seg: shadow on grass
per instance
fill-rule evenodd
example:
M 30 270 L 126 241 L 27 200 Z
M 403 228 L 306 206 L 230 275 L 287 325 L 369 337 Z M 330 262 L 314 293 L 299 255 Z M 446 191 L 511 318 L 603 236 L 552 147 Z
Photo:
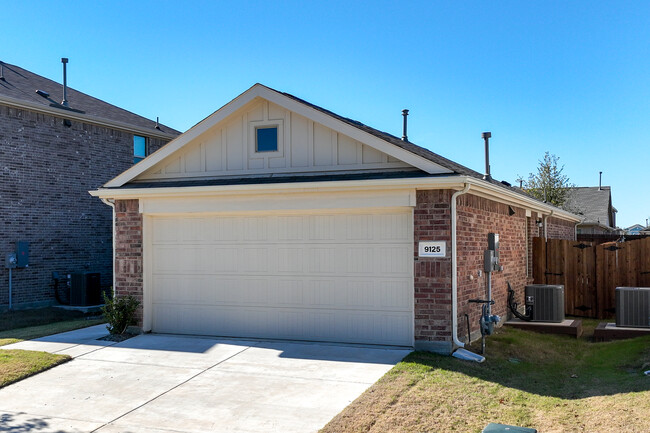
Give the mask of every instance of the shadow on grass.
M 594 343 L 584 340 L 577 340 L 562 336 L 544 335 L 518 330 L 501 330 L 498 334 L 488 338 L 486 361 L 482 364 L 424 352 L 415 352 L 404 359 L 404 363 L 414 363 L 414 368 L 423 367 L 429 371 L 438 370 L 453 372 L 538 395 L 568 399 L 576 399 L 617 394 L 650 391 L 650 377 L 643 374 L 644 370 L 650 370 L 650 336 L 604 343 Z M 479 348 L 477 343 L 468 349 L 478 352 Z

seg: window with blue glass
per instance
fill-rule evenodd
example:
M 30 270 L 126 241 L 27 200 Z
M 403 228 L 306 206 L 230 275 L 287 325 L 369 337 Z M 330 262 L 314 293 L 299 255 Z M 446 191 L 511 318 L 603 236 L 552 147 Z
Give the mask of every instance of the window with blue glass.
M 147 153 L 146 138 L 141 136 L 133 135 L 133 151 L 134 159 L 133 157 L 134 164 L 140 161 L 146 157 Z
M 260 127 L 256 128 L 256 152 L 274 152 L 278 151 L 278 129 L 276 125 L 272 127 Z

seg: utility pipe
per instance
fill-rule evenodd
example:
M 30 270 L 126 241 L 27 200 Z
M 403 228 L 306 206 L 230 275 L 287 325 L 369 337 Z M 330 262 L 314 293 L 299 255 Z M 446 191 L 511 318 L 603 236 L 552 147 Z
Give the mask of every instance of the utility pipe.
M 115 295 L 116 271 L 115 267 L 116 263 L 115 259 L 116 251 L 116 226 L 115 217 L 116 219 L 115 200 L 113 199 L 109 199 L 101 198 L 101 201 L 112 208 L 112 250 L 113 255 L 112 260 L 112 272 L 113 276 L 112 291 L 111 296 L 114 297 Z
M 549 214 L 548 215 L 544 215 L 543 219 L 544 231 L 544 238 L 546 242 L 548 239 L 548 234 L 547 221 L 548 217 L 550 217 L 554 214 L 554 210 L 551 210 Z
M 458 299 L 457 292 L 458 288 L 457 273 L 457 206 L 456 199 L 457 197 L 466 193 L 470 190 L 470 184 L 466 183 L 464 189 L 455 192 L 451 198 L 451 221 L 452 265 L 452 298 L 451 302 L 452 306 L 452 344 L 457 347 L 464 348 L 464 343 L 459 340 L 458 338 L 457 325 L 458 327 L 457 314 L 458 307 L 457 305 Z

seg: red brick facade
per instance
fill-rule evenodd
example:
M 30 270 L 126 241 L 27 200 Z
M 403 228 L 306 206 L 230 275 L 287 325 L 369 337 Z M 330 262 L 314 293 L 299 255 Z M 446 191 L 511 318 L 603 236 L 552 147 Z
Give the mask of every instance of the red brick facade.
M 132 295 L 142 303 L 137 314 L 138 326 L 142 326 L 143 277 L 143 221 L 142 216 L 139 212 L 139 200 L 116 200 L 115 205 L 115 282 L 114 292 L 117 297 Z
M 414 328 L 416 344 L 420 348 L 442 351 L 448 351 L 451 347 L 451 233 L 450 200 L 453 192 L 448 190 L 417 191 L 414 213 L 414 317 L 415 321 Z M 420 241 L 447 241 L 447 258 L 418 258 L 418 245 Z
M 576 233 L 575 228 L 576 224 L 571 222 L 552 217 L 547 218 L 547 237 L 550 239 L 563 239 L 576 240 Z
M 484 252 L 487 248 L 488 233 L 499 233 L 500 249 L 500 261 L 503 271 L 492 273 L 492 298 L 496 302 L 492 307 L 492 313 L 501 316 L 504 321 L 508 314 L 506 281 L 510 282 L 519 299 L 523 299 L 524 286 L 528 283 L 526 268 L 527 246 L 526 240 L 527 222 L 525 210 L 469 194 L 458 196 L 458 232 L 457 236 L 458 254 L 458 337 L 466 340 L 467 332 L 466 313 L 469 317 L 471 333 L 476 334 L 480 333 L 478 323 L 481 312 L 480 304 L 469 304 L 470 299 L 487 299 L 487 275 L 484 271 Z
M 3 181 L 0 190 L 0 249 L 4 254 L 14 250 L 17 241 L 29 241 L 30 264 L 28 268 L 15 269 L 12 273 L 12 303 L 15 308 L 53 304 L 55 300 L 52 281 L 52 271 L 63 275 L 74 272 L 100 272 L 103 287 L 112 284 L 112 236 L 111 209 L 87 193 L 97 188 L 133 165 L 133 133 L 73 120 L 66 124 L 64 118 L 0 105 L 0 155 L 2 159 Z M 8 271 L 2 266 L 0 273 L 0 310 L 8 305 Z M 151 152 L 163 145 L 165 141 L 151 138 L 148 143 Z
M 504 271 L 492 273 L 492 296 L 495 301 L 492 312 L 501 316 L 505 321 L 508 316 L 506 280 L 510 282 L 521 304 L 525 285 L 532 283 L 532 239 L 543 235 L 543 229 L 537 223 L 542 217 L 534 212 L 527 218 L 525 210 L 476 196 L 469 193 L 457 197 L 458 301 L 458 335 L 461 340 L 467 340 L 467 313 L 470 323 L 470 330 L 473 339 L 480 332 L 478 322 L 481 312 L 480 305 L 468 303 L 469 299 L 487 298 L 487 280 L 483 268 L 483 255 L 487 245 L 488 232 L 500 234 L 500 261 Z M 450 212 L 452 191 L 436 190 L 432 191 L 418 191 L 414 217 L 415 262 L 414 270 L 415 310 L 415 333 L 416 347 L 444 350 L 451 347 L 451 243 L 451 217 Z M 417 249 L 419 241 L 446 240 L 448 247 L 447 258 L 418 258 Z M 548 237 L 574 239 L 573 223 L 548 217 Z

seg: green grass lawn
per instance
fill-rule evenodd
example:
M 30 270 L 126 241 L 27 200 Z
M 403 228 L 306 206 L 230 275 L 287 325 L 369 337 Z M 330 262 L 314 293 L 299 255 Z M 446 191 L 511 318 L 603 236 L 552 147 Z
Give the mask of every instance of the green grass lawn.
M 479 432 L 490 422 L 537 428 L 541 433 L 564 432 L 650 432 L 650 376 L 644 376 L 643 371 L 650 370 L 650 337 L 604 343 L 589 342 L 597 321 L 583 321 L 586 335 L 579 339 L 503 328 L 488 339 L 487 360 L 481 364 L 423 352 L 415 352 L 407 357 L 327 425 L 321 432 Z M 481 343 L 477 342 L 470 350 L 478 351 Z
M 24 310 L 0 313 L 0 346 L 22 341 L 95 325 L 105 322 L 99 317 L 86 317 L 83 313 L 49 308 L 44 309 Z M 51 354 L 44 352 L 5 349 L 0 351 L 0 388 L 70 360 L 70 356 Z

